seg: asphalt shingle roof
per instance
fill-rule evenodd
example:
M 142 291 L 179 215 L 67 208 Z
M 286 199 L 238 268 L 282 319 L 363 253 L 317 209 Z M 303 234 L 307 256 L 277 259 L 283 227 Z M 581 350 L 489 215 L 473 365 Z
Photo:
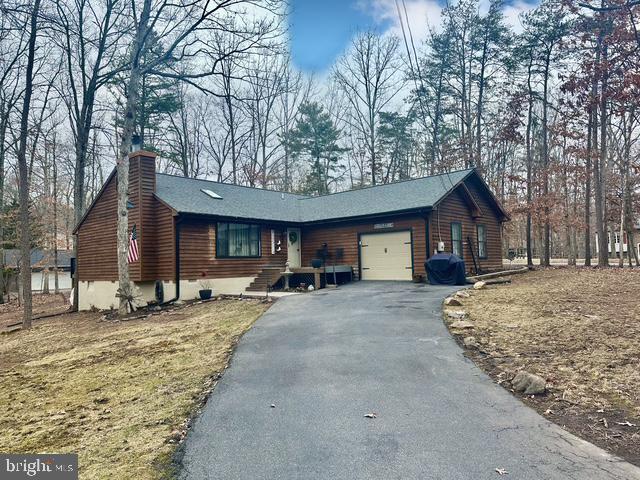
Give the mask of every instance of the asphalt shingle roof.
M 255 219 L 299 223 L 382 214 L 424 208 L 431 208 L 471 173 L 473 168 L 449 173 L 320 196 L 307 196 L 182 177 L 163 174 L 156 174 L 156 194 L 158 198 L 178 212 L 188 214 L 212 215 L 236 218 Z M 223 198 L 215 200 L 201 190 L 210 190 Z
M 52 266 L 54 260 L 52 251 L 48 252 L 49 256 L 43 249 L 31 249 L 31 264 L 33 267 L 44 266 L 48 263 Z M 13 267 L 17 266 L 21 257 L 21 251 L 18 249 L 3 249 L 4 259 L 4 263 L 6 266 Z M 74 253 L 70 250 L 58 250 L 58 267 L 70 267 L 70 259 Z

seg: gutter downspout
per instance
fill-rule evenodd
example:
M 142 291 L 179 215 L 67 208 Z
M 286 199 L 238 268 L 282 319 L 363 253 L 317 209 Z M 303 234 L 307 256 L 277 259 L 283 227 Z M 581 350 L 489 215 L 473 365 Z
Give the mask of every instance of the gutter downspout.
M 181 219 L 177 218 L 175 224 L 175 245 L 174 249 L 175 261 L 175 297 L 162 303 L 162 305 L 167 305 L 179 300 L 180 296 L 180 220 Z
M 425 222 L 426 244 L 426 259 L 428 260 L 431 256 L 432 255 L 431 250 L 431 237 L 430 224 L 431 216 L 430 212 L 427 212 L 425 218 Z

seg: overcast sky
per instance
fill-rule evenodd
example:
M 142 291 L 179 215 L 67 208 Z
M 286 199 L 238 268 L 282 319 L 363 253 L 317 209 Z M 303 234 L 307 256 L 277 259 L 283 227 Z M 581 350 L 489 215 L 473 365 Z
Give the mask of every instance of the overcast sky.
M 304 71 L 321 73 L 325 72 L 345 49 L 353 35 L 360 30 L 373 29 L 381 33 L 390 33 L 401 34 L 395 0 L 291 0 L 290 29 L 292 55 L 295 66 Z M 440 11 L 446 1 L 430 0 L 405 0 L 408 16 L 414 39 L 421 40 L 426 37 L 429 26 L 437 29 L 440 23 Z M 537 0 L 506 0 L 504 11 L 507 22 L 512 25 L 515 31 L 520 31 L 519 14 L 532 8 Z M 488 0 L 481 0 L 481 10 L 489 4 Z

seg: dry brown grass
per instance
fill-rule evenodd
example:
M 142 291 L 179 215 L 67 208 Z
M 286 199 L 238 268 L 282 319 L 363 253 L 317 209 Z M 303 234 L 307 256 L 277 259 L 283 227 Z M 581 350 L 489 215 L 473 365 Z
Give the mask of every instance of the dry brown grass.
M 33 329 L 0 337 L 0 403 L 4 411 L 0 419 L 0 452 L 79 452 L 80 479 L 136 478 L 145 479 L 158 478 L 167 472 L 174 447 L 168 440 L 197 407 L 204 393 L 211 387 L 212 381 L 226 366 L 233 347 L 238 339 L 267 308 L 266 304 L 251 300 L 222 300 L 188 307 L 138 320 L 122 322 L 100 321 L 102 315 L 91 313 L 70 314 L 36 322 Z
M 507 380 L 520 368 L 546 378 L 550 392 L 545 398 L 530 399 L 530 404 L 546 414 L 551 419 L 577 433 L 635 462 L 640 462 L 640 429 L 618 424 L 627 421 L 640 426 L 640 299 L 639 294 L 640 270 L 563 268 L 542 270 L 512 277 L 514 283 L 471 292 L 472 298 L 463 301 L 464 307 L 475 326 L 474 330 L 464 335 L 474 335 L 481 345 L 480 352 L 469 352 L 496 379 Z

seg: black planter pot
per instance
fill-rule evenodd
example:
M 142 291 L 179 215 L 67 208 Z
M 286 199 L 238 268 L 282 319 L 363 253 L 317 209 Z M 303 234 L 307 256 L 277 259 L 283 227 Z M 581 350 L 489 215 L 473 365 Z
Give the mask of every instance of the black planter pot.
M 201 289 L 203 290 L 199 290 L 199 296 L 201 300 L 207 300 L 211 298 L 212 294 L 212 290 L 210 289 Z

